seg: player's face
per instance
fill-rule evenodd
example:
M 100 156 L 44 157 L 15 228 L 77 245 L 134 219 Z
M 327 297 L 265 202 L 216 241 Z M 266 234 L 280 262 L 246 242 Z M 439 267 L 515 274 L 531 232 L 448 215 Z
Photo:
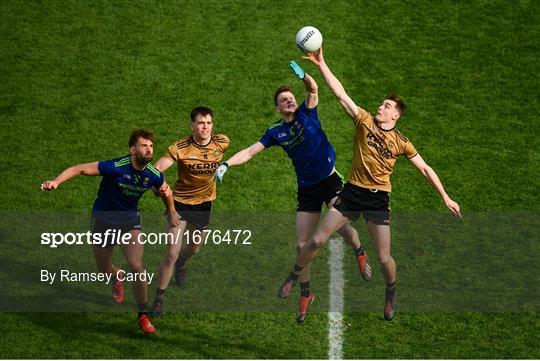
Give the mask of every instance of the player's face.
M 291 92 L 283 92 L 278 95 L 277 100 L 276 111 L 283 114 L 287 114 L 294 113 L 298 107 L 296 100 L 294 96 Z
M 396 121 L 400 118 L 399 112 L 397 109 L 397 104 L 394 100 L 385 99 L 381 105 L 379 106 L 378 111 L 375 118 L 378 122 L 385 123 L 391 121 Z
M 212 116 L 208 114 L 204 116 L 199 114 L 191 124 L 192 134 L 197 141 L 207 142 L 211 137 L 212 127 L 213 127 Z
M 135 146 L 130 149 L 131 153 L 135 156 L 136 161 L 141 164 L 146 164 L 152 161 L 153 155 L 153 142 L 147 139 L 140 137 Z

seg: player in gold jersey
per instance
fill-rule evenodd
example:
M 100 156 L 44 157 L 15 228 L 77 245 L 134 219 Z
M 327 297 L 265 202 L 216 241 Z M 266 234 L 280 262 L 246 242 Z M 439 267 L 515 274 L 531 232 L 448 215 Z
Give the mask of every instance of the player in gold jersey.
M 396 265 L 390 251 L 391 245 L 389 195 L 391 188 L 390 177 L 397 158 L 403 155 L 417 168 L 443 199 L 447 208 L 455 215 L 461 216 L 459 205 L 449 197 L 437 175 L 425 162 L 408 139 L 395 129 L 396 123 L 406 111 L 405 105 L 397 95 L 391 95 L 385 98 L 379 107 L 375 117 L 356 105 L 345 91 L 342 85 L 325 64 L 322 47 L 319 52 L 303 56 L 318 67 L 326 82 L 347 114 L 353 119 L 355 126 L 355 135 L 352 168 L 349 180 L 318 228 L 314 236 L 297 255 L 295 266 L 288 279 L 297 279 L 301 271 L 316 255 L 319 249 L 334 232 L 350 220 L 355 221 L 362 215 L 366 221 L 368 230 L 374 241 L 378 257 L 386 282 L 384 316 L 386 320 L 392 320 L 396 310 L 395 290 L 396 274 Z
M 178 167 L 178 177 L 173 189 L 173 195 L 176 209 L 181 219 L 180 226 L 168 229 L 172 236 L 172 241 L 168 245 L 167 252 L 158 269 L 158 283 L 152 313 L 154 317 L 158 317 L 162 314 L 164 295 L 174 269 L 176 282 L 181 285 L 185 282 L 187 260 L 197 253 L 202 245 L 202 242 L 196 242 L 192 239 L 183 239 L 183 234 L 186 228 L 191 236 L 195 230 L 201 231 L 207 228 L 210 216 L 212 201 L 216 199 L 216 185 L 213 179 L 213 175 L 223 158 L 225 152 L 229 146 L 229 140 L 227 136 L 220 134 L 212 135 L 213 119 L 212 110 L 206 107 L 195 107 L 191 113 L 191 123 L 192 135 L 181 139 L 169 146 L 167 153 L 158 160 L 154 166 L 163 173 L 176 162 Z

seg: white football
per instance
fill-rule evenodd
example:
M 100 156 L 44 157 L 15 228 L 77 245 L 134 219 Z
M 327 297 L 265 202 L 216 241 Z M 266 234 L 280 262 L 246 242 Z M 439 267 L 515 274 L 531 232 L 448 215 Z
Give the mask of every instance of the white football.
M 312 26 L 305 26 L 298 31 L 296 35 L 296 44 L 302 51 L 307 53 L 316 51 L 320 49 L 323 40 L 321 32 L 316 28 Z

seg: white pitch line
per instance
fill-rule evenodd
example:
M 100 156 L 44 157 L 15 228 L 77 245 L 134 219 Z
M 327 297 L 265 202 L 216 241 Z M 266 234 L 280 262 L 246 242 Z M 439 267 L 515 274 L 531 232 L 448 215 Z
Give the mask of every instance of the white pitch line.
M 330 268 L 330 286 L 329 293 L 330 297 L 328 317 L 328 333 L 329 345 L 328 358 L 332 360 L 338 360 L 343 359 L 342 355 L 343 333 L 344 324 L 343 319 L 344 297 L 344 282 L 343 261 L 344 253 L 343 240 L 340 238 L 334 238 L 330 240 L 330 255 L 328 260 Z

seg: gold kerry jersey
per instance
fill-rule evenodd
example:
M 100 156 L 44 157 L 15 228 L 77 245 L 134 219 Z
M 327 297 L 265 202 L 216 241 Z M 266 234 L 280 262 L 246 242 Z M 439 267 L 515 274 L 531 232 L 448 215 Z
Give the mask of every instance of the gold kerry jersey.
M 354 121 L 356 129 L 354 144 L 352 168 L 349 180 L 352 184 L 365 188 L 383 190 L 381 191 L 391 192 L 391 185 L 390 178 L 396 161 L 399 156 L 403 155 L 409 159 L 417 155 L 417 151 L 410 141 L 396 129 L 384 130 L 378 127 L 372 115 L 363 109 L 358 107 L 358 113 Z
M 223 158 L 225 152 L 229 146 L 229 140 L 227 136 L 220 134 L 211 136 L 209 143 L 203 146 L 196 143 L 191 136 L 180 139 L 170 146 L 164 157 L 178 164 L 178 178 L 174 185 L 173 192 L 174 199 L 182 203 L 191 205 L 198 204 L 208 201 L 213 201 L 216 197 L 216 186 L 213 177 L 215 171 L 218 167 Z

